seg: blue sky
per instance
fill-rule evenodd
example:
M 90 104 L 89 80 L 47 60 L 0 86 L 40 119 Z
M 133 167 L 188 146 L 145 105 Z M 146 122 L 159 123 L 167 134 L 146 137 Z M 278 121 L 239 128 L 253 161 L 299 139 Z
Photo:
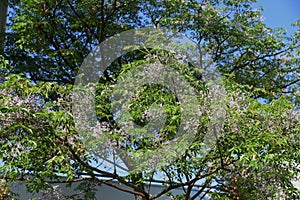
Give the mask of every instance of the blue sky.
M 300 0 L 258 0 L 258 1 L 255 5 L 259 6 L 263 6 L 264 9 L 263 14 L 265 18 L 265 23 L 269 26 L 273 28 L 278 27 L 283 27 L 288 30 L 288 34 L 290 34 L 297 29 L 291 27 L 290 24 L 300 19 Z

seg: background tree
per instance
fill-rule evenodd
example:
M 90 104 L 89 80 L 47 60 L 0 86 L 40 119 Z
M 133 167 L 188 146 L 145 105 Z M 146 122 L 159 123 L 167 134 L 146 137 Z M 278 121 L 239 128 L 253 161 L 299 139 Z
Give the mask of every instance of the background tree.
M 0 87 L 1 141 L 0 152 L 2 179 L 13 182 L 19 180 L 26 182 L 31 192 L 50 187 L 52 183 L 63 182 L 67 183 L 81 182 L 81 191 L 89 191 L 101 183 L 135 195 L 137 199 L 154 199 L 166 195 L 179 199 L 200 199 L 209 196 L 216 199 L 255 199 L 268 197 L 275 198 L 281 192 L 288 198 L 296 198 L 299 193 L 290 182 L 299 175 L 299 126 L 298 117 L 295 113 L 298 92 L 299 44 L 299 31 L 289 38 L 280 32 L 269 28 L 262 22 L 260 10 L 253 9 L 251 1 L 241 0 L 219 1 L 96 1 L 92 0 L 80 1 L 10 1 L 11 11 L 4 56 L 10 62 L 2 61 L 4 82 Z M 93 48 L 114 34 L 131 29 L 147 26 L 165 27 L 188 35 L 211 55 L 216 66 L 224 76 L 224 85 L 228 96 L 223 100 L 226 107 L 226 117 L 222 130 L 222 137 L 205 157 L 201 157 L 202 141 L 210 121 L 212 93 L 203 81 L 198 68 L 189 64 L 165 63 L 183 75 L 199 94 L 198 98 L 202 110 L 198 135 L 178 159 L 151 171 L 120 173 L 121 166 L 117 166 L 117 159 L 111 161 L 115 168 L 111 170 L 105 169 L 104 164 L 95 166 L 96 160 L 100 163 L 106 157 L 100 157 L 89 147 L 84 146 L 75 127 L 71 110 L 71 97 L 72 85 L 83 60 Z M 145 138 L 137 138 L 123 132 L 115 122 L 111 109 L 112 103 L 110 99 L 113 88 L 125 72 L 136 69 L 140 64 L 157 62 L 172 58 L 173 54 L 152 49 L 145 51 L 133 51 L 121 57 L 104 72 L 96 88 L 97 118 L 102 127 L 100 131 L 109 136 L 110 144 L 130 154 L 138 154 L 153 150 L 159 145 L 164 145 L 176 132 L 181 118 L 180 103 L 176 100 L 176 96 L 160 85 L 146 85 L 137 89 L 137 95 L 132 101 L 131 116 L 139 125 L 146 126 L 149 120 L 145 115 L 149 106 L 155 102 L 166 105 L 167 121 L 161 132 L 159 139 L 154 142 Z M 155 181 L 164 183 L 160 193 L 150 195 L 148 190 Z M 255 100 L 261 96 L 270 102 L 262 105 Z M 175 196 L 172 191 L 177 188 L 182 188 L 183 194 Z M 116 184 L 101 178 L 104 176 L 123 185 Z M 121 154 L 116 154 L 117 158 L 122 160 Z M 88 192 L 85 198 L 92 198 Z M 197 188 L 197 192 L 192 192 L 193 188 Z
M 3 50 L 4 36 L 5 28 L 7 16 L 7 10 L 8 2 L 5 0 L 6 1 L 1 1 L 0 4 L 0 49 L 1 51 L 0 50 L 1 54 Z

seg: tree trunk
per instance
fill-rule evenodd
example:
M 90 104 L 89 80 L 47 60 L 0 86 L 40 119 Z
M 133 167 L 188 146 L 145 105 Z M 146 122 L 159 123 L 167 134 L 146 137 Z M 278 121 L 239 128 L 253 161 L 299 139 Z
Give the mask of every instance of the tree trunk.
M 147 200 L 146 197 L 145 197 L 141 195 L 135 195 L 135 200 Z
M 135 195 L 135 200 L 147 200 L 144 196 L 140 195 Z M 144 189 L 144 187 L 140 188 L 143 189 Z
M 135 187 L 136 186 L 140 189 L 135 189 L 133 190 L 137 192 L 144 191 L 144 189 L 145 191 L 144 184 L 140 182 L 140 178 L 141 180 L 143 177 L 142 173 L 137 173 L 133 175 L 132 176 L 132 182 L 135 183 Z M 136 167 L 131 163 L 134 163 L 134 161 L 129 159 L 131 158 L 127 156 L 123 151 L 117 150 L 117 153 L 128 168 L 130 172 L 132 170 Z M 135 200 L 148 200 L 149 198 L 149 196 L 146 197 L 141 195 L 135 195 Z
M 144 191 L 144 184 L 138 181 L 142 178 L 142 173 L 138 173 L 134 175 L 132 179 L 135 184 L 140 190 L 141 192 L 141 190 Z M 147 198 L 141 195 L 135 195 L 135 200 L 147 200 Z M 139 190 L 134 190 L 137 191 Z
M 6 0 L 0 0 L 0 54 L 2 53 L 4 46 L 5 29 L 6 21 L 7 17 L 7 13 L 8 1 Z
M 135 200 L 146 200 L 143 196 L 139 195 L 135 195 Z

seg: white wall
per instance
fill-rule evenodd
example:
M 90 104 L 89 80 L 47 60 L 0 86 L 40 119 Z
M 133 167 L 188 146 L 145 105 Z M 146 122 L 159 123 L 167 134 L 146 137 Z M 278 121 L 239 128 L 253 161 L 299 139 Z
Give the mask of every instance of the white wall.
M 111 187 L 104 185 L 100 185 L 102 186 L 97 187 L 98 192 L 97 190 L 96 196 L 97 200 L 135 200 L 134 195 L 121 191 Z M 28 200 L 34 197 L 38 198 L 42 195 L 40 194 L 33 195 L 27 192 L 26 191 L 25 184 L 24 184 L 19 183 L 14 185 L 12 191 L 17 192 L 20 194 L 20 199 L 23 200 Z M 76 184 L 74 184 L 74 187 L 70 188 L 64 186 L 64 185 L 60 184 L 59 186 L 63 194 L 73 194 L 75 193 L 74 188 Z M 155 194 L 161 191 L 161 186 L 159 185 L 152 185 L 151 190 L 150 190 L 152 194 Z M 179 189 L 173 191 L 173 194 L 179 194 L 183 191 Z M 166 196 L 158 199 L 159 200 L 165 200 L 170 199 L 168 198 L 170 197 Z M 54 184 L 57 185 L 59 184 Z

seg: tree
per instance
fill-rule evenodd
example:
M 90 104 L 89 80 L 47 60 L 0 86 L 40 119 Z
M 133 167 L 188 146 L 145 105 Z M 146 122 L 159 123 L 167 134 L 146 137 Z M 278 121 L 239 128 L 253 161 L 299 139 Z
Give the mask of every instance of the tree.
M 256 10 L 251 7 L 252 1 L 241 0 L 215 1 L 102 1 L 87 0 L 83 1 L 11 1 L 10 23 L 5 48 L 5 57 L 9 62 L 2 60 L 3 83 L 0 87 L 1 141 L 0 154 L 2 179 L 13 182 L 19 180 L 26 182 L 29 190 L 32 192 L 51 187 L 51 183 L 63 182 L 67 183 L 81 182 L 81 191 L 89 191 L 101 183 L 135 195 L 137 199 L 154 199 L 166 195 L 176 199 L 193 199 L 209 197 L 217 199 L 253 199 L 276 198 L 281 191 L 288 198 L 296 198 L 299 193 L 290 182 L 299 176 L 299 123 L 296 111 L 298 89 L 299 45 L 299 31 L 290 38 L 282 34 L 282 30 L 277 31 L 266 27 L 262 20 L 260 10 Z M 164 27 L 175 32 L 185 33 L 201 46 L 199 56 L 210 55 L 215 66 L 223 75 L 222 83 L 226 91 L 226 96 L 222 96 L 222 107 L 225 111 L 223 124 L 220 130 L 221 134 L 214 147 L 202 158 L 203 139 L 211 127 L 215 91 L 206 84 L 202 70 L 186 62 L 177 62 L 176 54 L 159 49 L 149 48 L 131 51 L 121 56 L 106 69 L 96 85 L 89 85 L 81 91 L 95 89 L 96 115 L 97 122 L 101 125 L 98 131 L 107 137 L 107 144 L 114 147 L 114 152 L 107 152 L 104 144 L 87 135 L 84 139 L 75 124 L 71 101 L 74 80 L 84 59 L 91 50 L 111 36 L 126 30 L 142 28 L 147 26 Z M 166 162 L 159 162 L 159 168 L 133 170 L 128 156 L 139 159 L 140 154 L 148 159 L 160 146 L 166 146 L 175 137 L 184 115 L 178 95 L 161 84 L 152 84 L 146 83 L 137 87 L 131 100 L 128 115 L 138 126 L 148 128 L 152 118 L 160 117 L 148 111 L 152 104 L 162 105 L 166 115 L 166 122 L 160 130 L 155 130 L 153 136 L 134 135 L 124 131 L 116 121 L 113 109 L 118 100 L 112 101 L 111 97 L 117 92 L 124 93 L 126 89 L 118 86 L 118 81 L 129 80 L 128 72 L 133 71 L 138 75 L 140 65 L 161 63 L 178 72 L 193 88 L 197 95 L 200 116 L 192 125 L 196 126 L 198 122 L 197 133 L 188 146 L 178 145 L 179 156 Z M 162 182 L 162 189 L 160 193 L 150 195 L 149 189 L 154 181 Z M 96 165 L 106 159 L 113 166 L 112 170 L 106 169 L 104 165 Z M 171 192 L 177 188 L 182 188 L 184 194 L 176 195 Z M 258 97 L 264 98 L 269 104 L 262 104 L 256 101 Z M 8 188 L 5 183 L 2 190 L 7 196 Z M 123 185 L 100 178 L 104 176 Z M 84 140 L 96 141 L 83 144 Z M 121 160 L 126 167 L 117 164 Z M 85 198 L 91 198 L 87 192 Z M 129 172 L 122 173 L 123 168 Z M 86 128 L 92 125 L 83 124 Z M 193 188 L 199 188 L 193 193 Z
M 3 46 L 4 40 L 3 40 L 5 29 L 7 14 L 7 3 L 8 5 L 7 1 L 1 1 L 0 4 L 0 12 L 1 10 L 0 19 L 0 38 L 1 36 L 0 45 L 1 45 L 0 47 L 1 53 L 3 50 Z

